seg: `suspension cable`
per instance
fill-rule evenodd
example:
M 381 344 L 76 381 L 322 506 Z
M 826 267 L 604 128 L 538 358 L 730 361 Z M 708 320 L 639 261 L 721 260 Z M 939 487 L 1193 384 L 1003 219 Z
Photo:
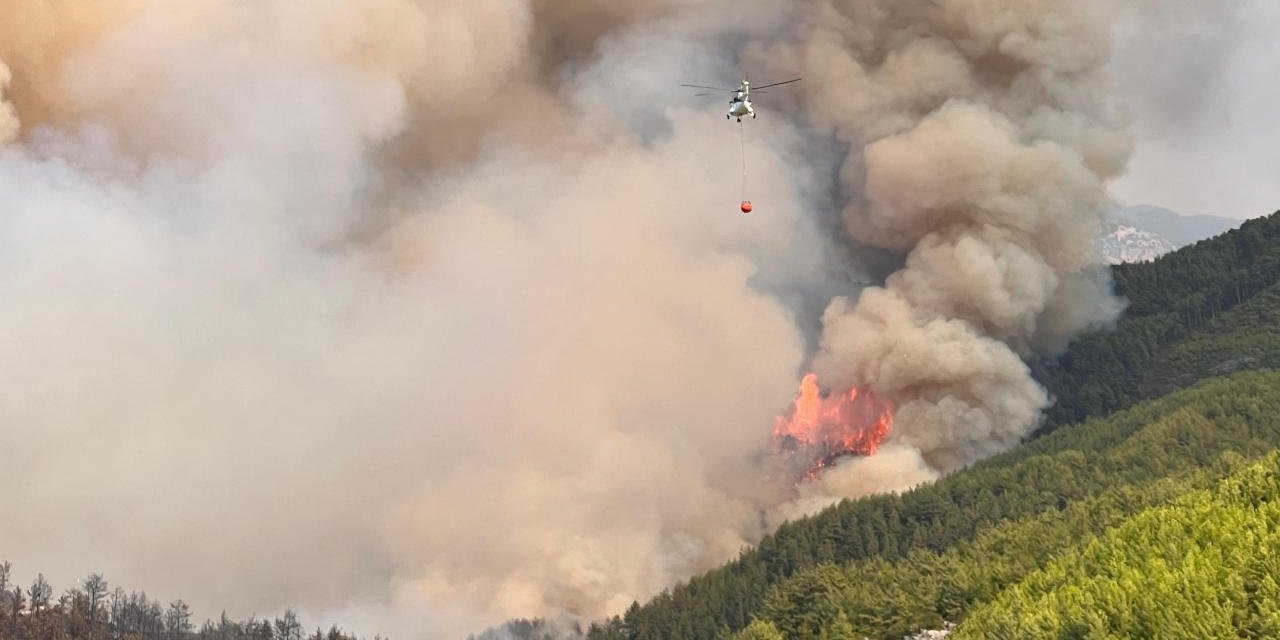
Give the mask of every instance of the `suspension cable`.
M 739 119 L 740 137 L 740 147 L 742 167 L 742 179 L 741 200 L 747 202 L 746 192 L 747 182 L 747 168 L 745 152 L 745 126 Z

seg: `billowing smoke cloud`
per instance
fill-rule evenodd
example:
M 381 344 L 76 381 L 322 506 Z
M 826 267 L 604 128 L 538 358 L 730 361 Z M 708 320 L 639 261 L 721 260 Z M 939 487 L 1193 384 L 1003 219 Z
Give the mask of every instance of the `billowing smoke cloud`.
M 87 571 L 238 614 L 274 612 L 288 603 L 398 636 L 452 636 L 511 615 L 611 613 L 733 555 L 777 522 L 837 498 L 911 486 L 1011 445 L 1030 431 L 1047 401 L 1021 357 L 1058 350 L 1073 332 L 1108 320 L 1117 311 L 1089 253 L 1106 182 L 1123 168 L 1129 144 L 1105 102 L 1106 28 L 1097 7 L 1076 1 L 911 1 L 734 3 L 656 0 L 607 9 L 566 2 L 404 0 L 228 3 L 213 0 L 76 2 L 0 1 L 0 76 L 0 196 L 6 204 L 0 223 L 0 416 L 0 467 L 25 483 L 18 501 L 0 510 L 0 529 L 19 569 L 42 570 L 64 584 Z M 847 462 L 803 489 L 759 472 L 774 414 L 787 406 L 812 344 L 821 346 L 812 364 L 828 386 L 870 385 L 900 403 L 895 438 L 877 457 Z M 774 92 L 746 139 L 758 216 L 738 215 L 738 129 L 675 91 L 679 82 L 725 82 L 745 68 L 755 77 L 805 75 L 793 94 Z M 881 286 L 858 293 L 863 248 L 900 266 Z M 805 335 L 824 306 L 822 335 Z
M 892 442 L 915 449 L 931 468 L 945 473 L 1015 444 L 1035 427 L 1048 398 L 1031 378 L 1021 356 L 1055 352 L 1075 332 L 1113 320 L 1120 308 L 1091 266 L 1106 182 L 1123 170 L 1131 145 L 1105 97 L 1108 32 L 1100 3 L 1056 1 L 1001 3 L 956 0 L 945 2 L 820 3 L 794 41 L 761 52 L 788 66 L 799 65 L 821 90 L 812 109 L 814 120 L 851 144 L 842 175 L 849 203 L 843 213 L 848 233 L 862 242 L 907 254 L 904 265 L 880 287 L 865 290 L 857 301 L 838 299 L 827 309 L 822 349 L 813 363 L 821 381 L 837 388 L 864 384 L 901 401 Z

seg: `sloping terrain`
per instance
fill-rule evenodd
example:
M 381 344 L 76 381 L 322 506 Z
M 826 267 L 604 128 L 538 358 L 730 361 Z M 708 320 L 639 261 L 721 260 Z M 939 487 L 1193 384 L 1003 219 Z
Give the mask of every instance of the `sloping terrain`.
M 789 638 L 847 637 L 838 632 L 847 626 L 858 637 L 899 638 L 920 628 L 939 628 L 948 622 L 964 621 L 957 631 L 966 632 L 968 612 L 999 602 L 1006 590 L 1028 581 L 1033 585 L 1043 568 L 1062 582 L 1056 563 L 1070 563 L 1077 552 L 1093 562 L 1106 553 L 1095 547 L 1116 528 L 1146 527 L 1160 509 L 1204 497 L 1202 493 L 1280 443 L 1280 372 L 1251 372 L 1208 382 L 1107 418 L 1062 430 L 1030 445 L 938 484 L 959 482 L 985 485 L 993 495 L 989 508 L 998 509 L 1007 502 L 1001 475 L 1014 471 L 1022 483 L 1042 493 L 1044 502 L 1058 502 L 1029 516 L 1015 508 L 1006 519 L 944 549 L 914 548 L 894 559 L 875 557 L 845 563 L 816 565 L 772 587 L 756 618 Z M 1017 634 L 972 635 L 966 637 L 1030 637 Z M 1007 614 L 999 620 L 1017 619 L 1017 614 Z M 1076 637 L 1069 634 L 1034 637 Z M 1004 604 L 1005 613 L 1017 605 Z M 1171 637 L 1139 634 L 1133 637 Z
M 1114 330 L 1097 332 L 1078 339 L 1061 358 L 1036 364 L 1037 376 L 1057 400 L 1048 412 L 1044 430 L 1117 410 L 1205 378 L 1236 370 L 1261 367 L 1267 362 L 1275 362 L 1280 343 L 1265 340 L 1276 294 L 1269 290 L 1280 281 L 1280 213 L 1247 222 L 1235 230 L 1168 255 L 1151 263 L 1119 265 L 1113 271 L 1117 293 L 1129 299 L 1129 308 Z M 1193 361 L 1178 353 L 1201 355 L 1209 359 Z
M 958 629 L 956 639 L 1042 639 L 1073 637 L 1198 638 L 1280 638 L 1280 517 L 1280 453 L 1275 453 L 1207 489 L 1195 490 L 1169 504 L 1151 507 L 1102 535 L 1077 544 L 979 609 Z
M 1207 488 L 1280 444 L 1280 372 L 1227 373 L 1273 366 L 1280 358 L 1273 322 L 1280 310 L 1280 213 L 1146 264 L 1124 265 L 1115 270 L 1116 290 L 1130 300 L 1129 312 L 1115 329 L 1084 337 L 1059 362 L 1038 364 L 1038 374 L 1058 400 L 1039 439 L 933 484 L 899 496 L 881 496 L 846 502 L 812 518 L 786 525 L 738 560 L 693 580 L 590 630 L 589 637 L 603 639 L 718 638 L 748 627 L 742 637 L 900 637 L 909 632 L 959 620 L 1062 555 L 1151 509 Z

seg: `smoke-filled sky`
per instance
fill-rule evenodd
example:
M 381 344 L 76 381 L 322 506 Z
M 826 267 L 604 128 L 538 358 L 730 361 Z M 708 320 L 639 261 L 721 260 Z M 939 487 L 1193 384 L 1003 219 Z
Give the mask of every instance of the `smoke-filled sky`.
M 1111 322 L 1120 310 L 1091 251 L 1110 184 L 1126 171 L 1137 132 L 1138 169 L 1179 131 L 1212 145 L 1216 107 L 1182 86 L 1184 75 L 1214 79 L 1254 48 L 1245 17 L 1202 32 L 1204 17 L 1238 14 L 1161 4 L 1162 31 L 1134 33 L 1131 5 L 1100 0 L 647 1 L 603 6 L 556 0 L 322 0 L 318 1 L 0 0 L 0 468 L 21 487 L 0 502 L 0 550 L 24 576 L 43 570 L 61 588 L 91 571 L 162 597 L 186 597 L 200 614 L 271 614 L 292 603 L 315 621 L 408 638 L 454 637 L 511 615 L 607 615 L 732 556 L 781 521 L 845 497 L 908 487 L 1013 445 L 1033 429 L 1048 398 L 1031 378 L 1022 357 L 1056 353 L 1074 333 Z M 771 426 L 809 367 L 830 387 L 867 386 L 898 404 L 897 429 L 876 457 L 847 461 L 805 487 L 761 470 Z M 758 81 L 804 75 L 804 82 L 762 97 L 745 138 L 753 216 L 737 214 L 741 175 L 738 126 L 723 119 L 724 100 L 693 98 L 680 82 L 731 84 L 746 70 Z M 1119 195 L 1195 211 L 1200 192 L 1240 198 L 1223 207 L 1257 207 L 1261 191 L 1171 191 L 1139 171 Z M 1257 94 L 1234 85 L 1205 90 L 1249 111 Z M 1168 55 L 1171 42 L 1206 55 Z
M 1205 2 L 1198 0 L 1138 2 L 1140 10 L 1119 24 L 1115 64 L 1117 94 L 1132 112 L 1137 150 L 1128 175 L 1116 183 L 1112 193 L 1124 204 L 1158 204 L 1185 214 L 1208 214 L 1239 218 L 1258 217 L 1280 209 L 1280 181 L 1276 181 L 1276 168 L 1280 166 L 1280 118 L 1276 117 L 1280 88 L 1275 79 L 1280 68 L 1280 5 L 1270 0 L 1241 0 L 1230 2 Z

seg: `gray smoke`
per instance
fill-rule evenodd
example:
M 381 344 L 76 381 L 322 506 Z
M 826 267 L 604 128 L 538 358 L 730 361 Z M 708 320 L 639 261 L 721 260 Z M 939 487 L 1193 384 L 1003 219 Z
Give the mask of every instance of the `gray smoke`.
M 818 88 L 807 111 L 816 124 L 848 142 L 850 151 L 841 172 L 846 197 L 845 228 L 852 238 L 906 255 L 902 268 L 855 300 L 837 299 L 827 310 L 821 351 L 813 363 L 821 381 L 838 389 L 863 384 L 900 401 L 892 442 L 916 452 L 936 472 L 951 471 L 1015 444 L 1035 427 L 1048 400 L 1019 356 L 1059 351 L 1071 334 L 1112 321 L 1120 309 L 1102 274 L 1094 270 L 1093 238 L 1098 235 L 1106 181 L 1118 175 L 1127 161 L 1131 142 L 1107 97 L 1108 29 L 1102 3 L 1065 1 L 1001 3 L 957 1 L 822 3 L 805 18 L 794 40 L 762 49 L 759 59 L 783 67 L 800 67 Z
M 0 256 L 0 416 L 0 468 L 28 481 L 20 501 L 0 511 L 11 560 L 63 583 L 95 569 L 122 583 L 240 614 L 275 612 L 289 603 L 354 628 L 413 637 L 455 637 L 513 615 L 608 615 L 731 557 L 783 518 L 809 512 L 835 499 L 911 486 L 1010 446 L 1030 432 L 1047 400 L 1021 358 L 1059 350 L 1076 331 L 1108 322 L 1119 309 L 1091 252 L 1107 183 L 1124 169 L 1130 140 L 1107 97 L 1108 15 L 1099 2 L 878 0 L 827 2 L 657 0 L 607 7 L 549 0 L 404 0 L 289 2 L 0 0 L 0 113 Z M 787 406 L 814 345 L 813 367 L 828 386 L 868 385 L 899 403 L 896 433 L 878 456 L 849 462 L 802 488 L 759 472 L 773 417 Z M 755 216 L 738 215 L 738 130 L 721 118 L 722 101 L 698 102 L 677 90 L 679 82 L 729 83 L 746 71 L 756 80 L 805 76 L 793 90 L 760 97 L 762 117 L 745 130 Z

